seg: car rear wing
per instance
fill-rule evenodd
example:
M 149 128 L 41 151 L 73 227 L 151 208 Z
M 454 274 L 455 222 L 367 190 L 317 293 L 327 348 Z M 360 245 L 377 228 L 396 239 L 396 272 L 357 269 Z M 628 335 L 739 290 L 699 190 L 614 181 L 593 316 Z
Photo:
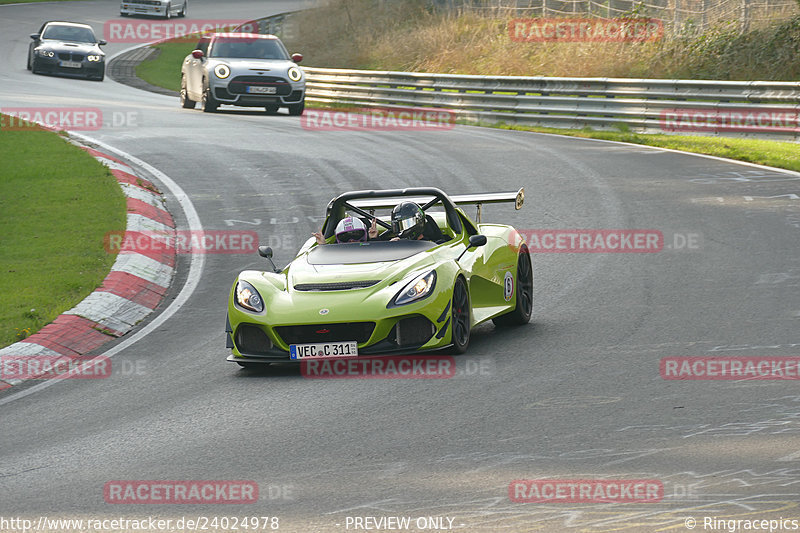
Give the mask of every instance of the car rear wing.
M 476 223 L 481 223 L 481 208 L 482 204 L 501 203 L 514 203 L 516 210 L 520 210 L 524 202 L 524 186 L 516 191 L 454 195 L 449 197 L 454 204 L 459 206 L 466 205 L 476 205 L 477 209 Z M 439 199 L 434 196 L 423 195 L 421 196 L 397 196 L 353 199 L 347 202 L 352 205 L 364 209 L 372 209 L 391 208 L 403 201 L 409 201 L 417 203 L 425 209 L 436 203 Z

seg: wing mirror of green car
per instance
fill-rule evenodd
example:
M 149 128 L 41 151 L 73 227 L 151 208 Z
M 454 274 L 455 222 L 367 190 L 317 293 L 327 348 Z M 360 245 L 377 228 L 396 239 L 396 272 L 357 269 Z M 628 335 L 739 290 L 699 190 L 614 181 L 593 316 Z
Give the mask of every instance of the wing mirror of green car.
M 484 235 L 477 234 L 479 235 L 470 235 L 469 240 L 470 248 L 475 247 L 483 246 L 487 244 L 487 237 Z
M 271 247 L 262 245 L 258 247 L 258 252 L 260 256 L 265 258 L 269 263 L 274 273 L 278 273 L 281 271 L 277 269 L 272 259 L 273 255 L 273 251 Z
M 487 241 L 487 236 L 478 234 L 476 235 L 471 235 L 469 238 L 469 244 L 464 250 L 458 257 L 456 261 L 460 260 L 467 251 L 473 248 L 486 245 Z

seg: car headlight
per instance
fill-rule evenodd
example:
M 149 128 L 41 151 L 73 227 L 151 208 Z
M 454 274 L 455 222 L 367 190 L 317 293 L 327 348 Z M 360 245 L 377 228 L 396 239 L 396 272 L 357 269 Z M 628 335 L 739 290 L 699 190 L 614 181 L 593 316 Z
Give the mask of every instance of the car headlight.
M 53 57 L 55 52 L 48 50 L 37 49 L 37 53 L 42 57 Z
M 88 55 L 87 58 L 88 61 L 93 62 L 98 62 L 102 60 L 102 56 L 100 55 Z
M 218 78 L 223 79 L 229 77 L 231 72 L 229 67 L 224 64 L 219 64 L 215 66 L 214 71 L 215 74 Z
M 435 286 L 436 280 L 436 271 L 434 270 L 415 278 L 404 287 L 394 298 L 387 307 L 393 307 L 408 304 L 425 298 L 431 294 Z
M 264 310 L 263 300 L 258 292 L 252 285 L 245 281 L 237 281 L 235 292 L 235 302 L 241 307 L 247 310 L 259 313 Z
M 302 73 L 299 68 L 295 67 L 290 67 L 287 73 L 287 74 L 290 80 L 295 82 L 299 81 L 302 77 Z

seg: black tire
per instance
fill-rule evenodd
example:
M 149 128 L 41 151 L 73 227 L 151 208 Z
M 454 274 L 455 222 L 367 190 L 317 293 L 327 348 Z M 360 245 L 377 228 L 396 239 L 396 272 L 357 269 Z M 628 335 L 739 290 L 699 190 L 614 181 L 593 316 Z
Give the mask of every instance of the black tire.
M 165 20 L 169 20 L 172 17 L 171 12 L 171 4 L 167 4 L 165 12 Z
M 121 11 L 120 16 L 121 17 L 127 17 L 130 15 L 127 13 L 122 13 Z
M 451 352 L 458 355 L 465 353 L 468 347 L 470 338 L 471 317 L 469 296 L 467 287 L 464 278 L 459 276 L 454 284 L 451 308 L 451 331 L 452 341 Z
M 533 276 L 532 265 L 529 252 L 526 246 L 523 245 L 518 256 L 516 287 L 516 306 L 511 312 L 494 318 L 493 321 L 496 326 L 506 326 L 523 325 L 529 323 L 533 310 Z
M 289 115 L 294 116 L 299 116 L 303 114 L 304 110 L 304 100 L 297 104 L 292 104 L 288 105 Z
M 31 61 L 31 53 L 29 49 L 29 53 L 27 57 L 27 64 L 26 66 L 27 70 L 31 71 L 32 70 Z
M 33 58 L 31 66 L 31 72 L 34 74 L 39 74 L 39 70 L 37 68 L 37 63 L 36 58 Z
M 267 114 L 272 115 L 273 115 L 277 114 L 279 109 L 279 105 L 275 104 L 271 105 L 269 105 L 265 106 L 265 110 Z
M 185 77 L 181 75 L 180 103 L 182 108 L 189 109 L 194 109 L 196 105 L 195 101 L 190 99 L 188 95 L 188 91 L 186 85 Z
M 188 1 L 185 1 L 181 11 L 178 15 L 178 17 L 180 17 L 185 18 L 187 14 Z
M 212 113 L 216 112 L 219 105 L 218 103 L 211 94 L 210 89 L 207 85 L 204 90 L 201 102 L 201 106 L 203 111 L 208 113 Z

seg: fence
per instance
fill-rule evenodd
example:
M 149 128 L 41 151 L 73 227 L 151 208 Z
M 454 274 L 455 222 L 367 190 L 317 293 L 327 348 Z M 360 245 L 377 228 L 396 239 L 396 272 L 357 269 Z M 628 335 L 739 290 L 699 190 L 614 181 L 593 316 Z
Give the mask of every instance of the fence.
M 613 18 L 633 15 L 662 20 L 668 30 L 693 28 L 700 32 L 716 24 L 723 22 L 738 22 L 741 29 L 760 26 L 768 22 L 786 19 L 800 14 L 800 4 L 796 0 L 575 0 L 429 0 L 437 9 L 458 10 L 498 10 L 509 16 L 573 17 L 578 16 Z
M 527 77 L 498 77 L 331 69 L 304 67 L 307 77 L 307 101 L 328 104 L 334 103 L 366 108 L 407 107 L 448 109 L 465 121 L 567 128 L 621 129 L 644 133 L 692 133 L 754 136 L 779 140 L 800 141 L 800 82 L 746 82 L 634 79 Z
M 621 129 L 644 133 L 690 133 L 712 135 L 753 136 L 778 140 L 800 141 L 800 82 L 671 80 L 649 79 L 575 78 L 458 75 L 334 69 L 303 67 L 307 78 L 306 101 L 327 104 L 341 104 L 365 108 L 407 107 L 448 109 L 465 122 L 487 122 L 565 128 Z

